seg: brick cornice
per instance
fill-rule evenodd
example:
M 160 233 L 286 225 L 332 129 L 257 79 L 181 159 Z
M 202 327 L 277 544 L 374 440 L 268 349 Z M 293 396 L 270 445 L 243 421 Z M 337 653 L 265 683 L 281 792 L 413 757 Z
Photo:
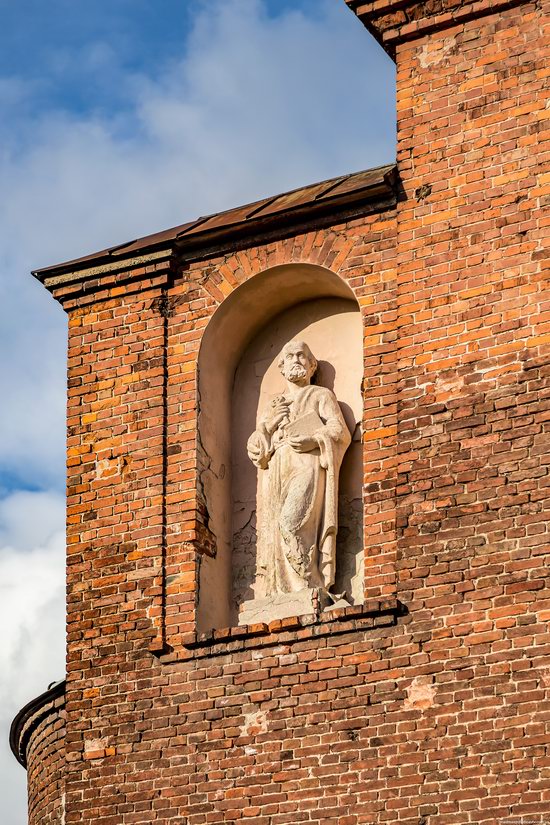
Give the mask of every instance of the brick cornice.
M 368 0 L 344 0 L 354 13 L 394 60 L 398 43 L 416 39 L 429 33 L 504 10 L 530 2 L 530 0 Z
M 50 715 L 58 716 L 65 703 L 65 680 L 54 684 L 46 691 L 31 701 L 21 709 L 14 719 L 11 725 L 9 738 L 11 750 L 19 763 L 26 768 L 27 764 L 27 747 L 33 733 L 41 722 Z

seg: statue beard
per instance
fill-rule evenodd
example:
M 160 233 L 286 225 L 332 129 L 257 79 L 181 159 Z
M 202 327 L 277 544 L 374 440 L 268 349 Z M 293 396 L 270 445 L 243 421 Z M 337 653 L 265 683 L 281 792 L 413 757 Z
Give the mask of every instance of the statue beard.
M 294 364 L 288 371 L 285 377 L 292 382 L 299 380 L 308 379 L 308 372 L 306 368 L 298 364 Z

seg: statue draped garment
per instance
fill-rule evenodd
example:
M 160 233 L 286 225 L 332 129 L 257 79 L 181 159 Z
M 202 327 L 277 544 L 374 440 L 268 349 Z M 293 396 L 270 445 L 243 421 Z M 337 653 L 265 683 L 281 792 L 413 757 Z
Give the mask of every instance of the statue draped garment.
M 334 393 L 325 387 L 307 385 L 285 399 L 290 402 L 289 417 L 270 435 L 266 426 L 269 414 L 260 421 L 248 443 L 259 456 L 250 456 L 260 470 L 258 482 L 258 570 L 263 571 L 266 595 L 299 591 L 308 588 L 320 587 L 328 590 L 334 582 L 338 504 L 338 482 L 341 463 L 351 437 Z M 308 452 L 298 452 L 290 446 L 287 428 L 300 435 L 300 420 L 318 420 L 319 425 L 314 433 L 303 433 L 314 438 L 319 446 Z

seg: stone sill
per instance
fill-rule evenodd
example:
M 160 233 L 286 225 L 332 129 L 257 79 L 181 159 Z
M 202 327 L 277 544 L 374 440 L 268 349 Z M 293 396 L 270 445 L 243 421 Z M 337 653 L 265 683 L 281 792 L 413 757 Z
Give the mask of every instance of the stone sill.
M 366 630 L 395 625 L 397 617 L 402 613 L 402 606 L 395 598 L 381 601 L 369 601 L 363 604 L 332 610 L 327 610 L 320 614 L 312 614 L 278 619 L 271 622 L 217 629 L 202 633 L 186 634 L 182 641 L 183 645 L 181 649 L 160 655 L 159 660 L 165 664 L 212 656 L 223 655 L 243 650 L 297 642 L 332 635 L 339 635 L 357 630 Z

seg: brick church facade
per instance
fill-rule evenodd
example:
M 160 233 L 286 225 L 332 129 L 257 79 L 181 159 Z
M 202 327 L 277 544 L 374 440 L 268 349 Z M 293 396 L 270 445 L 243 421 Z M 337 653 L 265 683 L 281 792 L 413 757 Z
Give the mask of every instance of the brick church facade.
M 151 822 L 192 825 L 240 821 L 264 825 L 464 825 L 550 823 L 550 656 L 548 570 L 550 296 L 544 282 L 549 151 L 545 142 L 549 0 L 346 0 L 348 6 L 397 63 L 397 165 L 356 173 L 195 221 L 146 238 L 35 273 L 68 313 L 67 678 L 26 706 L 14 720 L 10 745 L 28 771 L 30 825 L 126 825 Z M 229 387 L 243 350 L 270 318 L 306 301 L 345 298 L 361 313 L 363 340 L 362 486 L 362 597 L 350 606 L 246 625 L 223 620 L 232 558 L 222 559 L 208 491 L 228 476 L 207 457 L 198 422 L 206 402 L 198 387 L 201 358 Z

